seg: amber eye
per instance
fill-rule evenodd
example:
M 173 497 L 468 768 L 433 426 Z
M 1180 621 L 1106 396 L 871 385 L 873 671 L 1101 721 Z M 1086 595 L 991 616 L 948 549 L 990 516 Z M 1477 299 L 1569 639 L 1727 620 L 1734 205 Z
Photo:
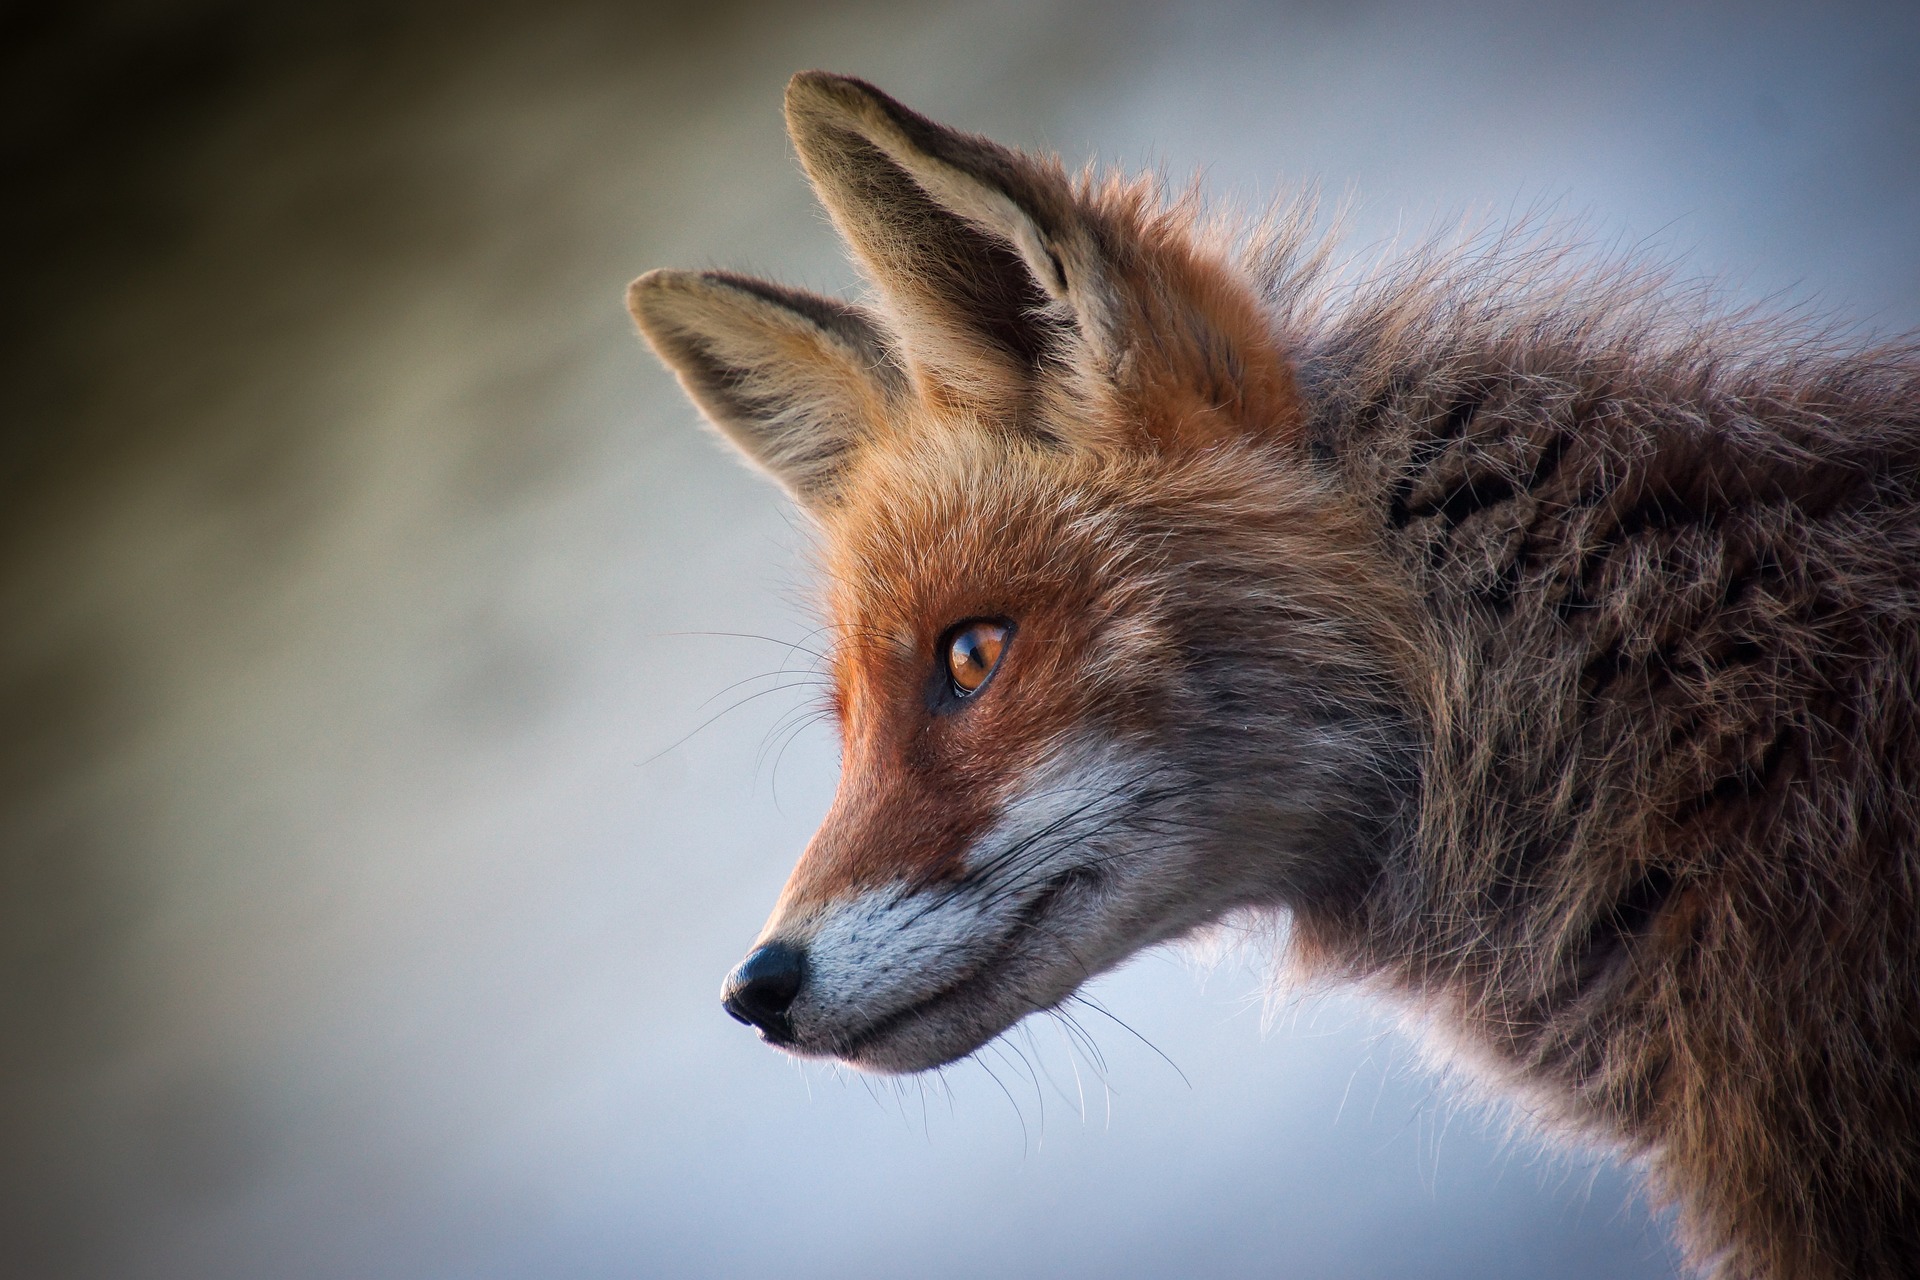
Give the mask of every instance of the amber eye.
M 994 669 L 1004 650 L 1009 632 L 1007 625 L 989 621 L 977 621 L 961 625 L 948 637 L 946 658 L 949 673 L 955 692 L 962 697 L 972 694 L 982 686 Z

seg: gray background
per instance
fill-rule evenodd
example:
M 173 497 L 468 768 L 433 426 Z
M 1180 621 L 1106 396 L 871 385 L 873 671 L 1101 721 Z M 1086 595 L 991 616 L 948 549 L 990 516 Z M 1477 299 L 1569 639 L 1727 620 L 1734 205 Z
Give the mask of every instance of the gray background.
M 645 267 L 725 265 L 831 290 L 855 286 L 785 147 L 779 93 L 798 67 L 858 72 L 941 119 L 1081 160 L 1158 165 L 1250 205 L 1309 181 L 1357 197 L 1352 246 L 1543 208 L 1596 247 L 1646 251 L 1733 291 L 1896 331 L 1920 322 L 1920 7 L 1420 6 L 1353 4 L 618 5 L 291 7 L 179 3 L 8 10 L 0 107 L 11 189 L 0 222 L 11 256 L 0 452 L 0 1268 L 20 1277 L 909 1276 L 1653 1276 L 1675 1261 L 1628 1173 L 1596 1156 L 1548 1151 L 1423 1068 L 1382 1009 L 1355 997 L 1282 998 L 1263 1017 L 1259 955 L 1152 954 L 1095 986 L 1101 1068 L 1048 1021 L 934 1082 L 893 1085 L 784 1061 L 720 1015 L 715 996 L 831 794 L 835 750 L 779 644 L 703 634 L 807 635 L 805 532 L 773 493 L 716 448 L 629 329 L 622 286 Z

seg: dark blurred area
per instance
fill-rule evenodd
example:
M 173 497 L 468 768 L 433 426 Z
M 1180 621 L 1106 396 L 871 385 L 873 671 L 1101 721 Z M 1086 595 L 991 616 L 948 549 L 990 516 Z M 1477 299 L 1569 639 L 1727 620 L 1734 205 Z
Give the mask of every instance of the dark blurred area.
M 804 529 L 707 439 L 622 314 L 624 282 L 648 267 L 726 265 L 833 291 L 857 287 L 785 150 L 778 107 L 785 77 L 805 65 L 862 73 L 935 116 L 1023 145 L 1188 173 L 1250 204 L 1309 180 L 1363 196 L 1351 233 L 1362 250 L 1455 219 L 1549 206 L 1602 248 L 1635 247 L 1729 281 L 1730 294 L 1898 332 L 1920 321 L 1920 8 L 1911 5 L 1663 7 L 1153 4 L 256 4 L 155 0 L 0 10 L 0 232 L 9 260 L 0 418 L 0 1275 L 25 1277 L 970 1275 L 1639 1276 L 1672 1271 L 1660 1221 L 1605 1154 L 1546 1152 L 1422 1068 L 1381 1009 L 1344 998 L 1288 1006 L 1263 1038 L 1257 954 L 1206 979 L 1152 958 L 1100 984 L 1101 999 L 1154 1044 L 1109 1027 L 1104 1062 L 1082 1060 L 1047 1027 L 936 1082 L 874 1084 L 784 1062 L 724 1021 L 714 996 L 832 791 L 835 753 L 783 646 L 808 634 Z
M 433 22 L 377 5 L 275 6 L 173 0 L 161 3 L 10 6 L 0 22 L 0 115 L 11 198 L 0 212 L 7 243 L 14 248 L 14 305 L 6 315 L 5 341 L 10 360 L 5 464 L 10 516 L 20 523 L 22 500 L 56 487 L 63 472 L 83 471 L 124 445 L 107 437 L 111 424 L 90 410 L 103 390 L 100 366 L 89 363 L 87 338 L 126 287 L 160 260 L 191 248 L 208 202 L 220 198 L 190 171 L 212 135 L 270 102 L 283 107 L 256 145 L 270 149 L 274 133 L 311 131 L 337 112 L 357 116 L 403 90 L 392 55 L 395 43 L 420 51 Z M 344 200 L 312 211 L 316 222 L 344 223 L 333 234 L 374 231 L 372 211 Z M 287 87 L 305 81 L 310 91 L 294 112 L 284 110 Z M 377 239 L 392 235 L 391 217 L 407 210 L 389 196 Z
M 8 626 L 0 642 L 0 1221 L 0 1273 L 24 1276 L 206 1273 L 129 1253 L 175 1211 L 234 1193 L 274 1153 L 245 1081 L 218 1060 L 151 1072 L 141 1056 L 156 1017 L 141 955 L 165 901 L 167 868 L 153 856 L 149 780 L 125 778 L 128 755 L 177 746 L 177 673 L 158 670 L 128 592 L 181 593 L 199 664 L 216 680 L 236 601 L 303 558 L 342 498 L 342 396 L 317 387 L 346 318 L 426 277 L 491 254 L 489 215 L 460 199 L 469 177 L 443 154 L 421 160 L 406 131 L 460 75 L 460 59 L 536 27 L 554 39 L 548 56 L 593 62 L 611 46 L 708 48 L 751 12 L 744 4 L 526 6 L 506 4 L 267 4 L 136 0 L 104 5 L 10 5 L 0 17 L 0 143 L 10 195 L 0 206 L 11 298 L 0 333 L 0 561 Z M 102 567 L 96 537 L 148 537 L 168 516 L 126 512 L 148 486 L 172 488 L 206 543 L 156 582 L 87 578 Z M 523 483 L 547 444 L 525 416 L 460 486 L 484 498 Z M 511 368 L 491 397 L 557 372 Z M 248 638 L 256 652 L 287 641 L 265 633 Z
M 136 379 L 149 397 L 204 395 L 221 365 L 298 328 L 387 271 L 419 271 L 425 259 L 456 256 L 483 231 L 431 171 L 407 166 L 383 133 L 397 132 L 455 78 L 464 52 L 509 43 L 531 29 L 595 61 L 620 47 L 724 48 L 730 26 L 753 20 L 755 5 L 732 0 L 695 4 L 513 3 L 255 4 L 197 0 L 130 0 L 122 4 L 8 6 L 0 23 L 0 144 L 13 197 L 0 206 L 0 227 L 15 255 L 4 335 L 10 368 L 0 466 L 9 531 L 26 523 L 59 486 L 142 450 L 164 452 L 170 443 L 147 429 L 168 415 L 111 414 L 105 398 Z M 162 263 L 188 255 L 200 260 L 201 288 L 174 298 L 177 342 L 194 338 L 194 369 L 156 352 L 113 351 L 152 362 L 147 367 L 103 369 L 97 338 Z M 260 173 L 296 156 L 303 167 L 243 212 L 220 170 Z M 245 241 L 208 244 L 208 225 L 240 217 L 252 223 Z M 255 440 L 260 453 L 283 443 Z

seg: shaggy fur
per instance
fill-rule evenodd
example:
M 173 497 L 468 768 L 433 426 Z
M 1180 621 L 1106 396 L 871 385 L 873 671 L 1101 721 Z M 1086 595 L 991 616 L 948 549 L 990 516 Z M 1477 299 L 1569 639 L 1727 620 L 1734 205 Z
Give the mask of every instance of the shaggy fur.
M 1230 256 L 1187 201 L 1166 205 L 1148 183 L 1095 181 L 931 123 L 858 81 L 807 72 L 789 89 L 789 125 L 809 175 L 880 295 L 876 312 L 718 274 L 652 273 L 633 286 L 635 318 L 711 419 L 818 518 L 824 535 L 845 761 L 841 792 L 763 936 L 813 951 L 813 968 L 775 1042 L 884 1070 L 916 1070 L 960 1055 L 1132 951 L 1247 907 L 1288 911 L 1299 964 L 1397 994 L 1548 1123 L 1641 1156 L 1657 1191 L 1677 1200 L 1691 1258 L 1720 1277 L 1892 1277 L 1920 1272 L 1920 360 L 1913 346 L 1852 349 L 1777 324 L 1715 317 L 1625 270 L 1576 270 L 1554 251 L 1510 243 L 1421 255 L 1342 287 L 1297 215 Z M 966 703 L 941 692 L 940 639 L 957 621 L 1001 617 L 1016 628 L 994 677 Z

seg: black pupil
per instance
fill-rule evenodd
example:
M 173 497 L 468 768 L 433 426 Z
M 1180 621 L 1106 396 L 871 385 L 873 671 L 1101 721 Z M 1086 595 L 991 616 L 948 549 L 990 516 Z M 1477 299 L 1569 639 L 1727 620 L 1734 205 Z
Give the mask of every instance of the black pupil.
M 984 682 L 997 658 L 1000 636 L 999 628 L 983 625 L 969 627 L 955 635 L 950 643 L 949 654 L 950 673 L 955 691 L 963 697 L 975 692 Z
M 984 653 L 985 647 L 977 630 L 969 630 L 960 634 L 955 643 L 956 653 L 961 662 L 973 671 L 984 673 L 986 666 Z

